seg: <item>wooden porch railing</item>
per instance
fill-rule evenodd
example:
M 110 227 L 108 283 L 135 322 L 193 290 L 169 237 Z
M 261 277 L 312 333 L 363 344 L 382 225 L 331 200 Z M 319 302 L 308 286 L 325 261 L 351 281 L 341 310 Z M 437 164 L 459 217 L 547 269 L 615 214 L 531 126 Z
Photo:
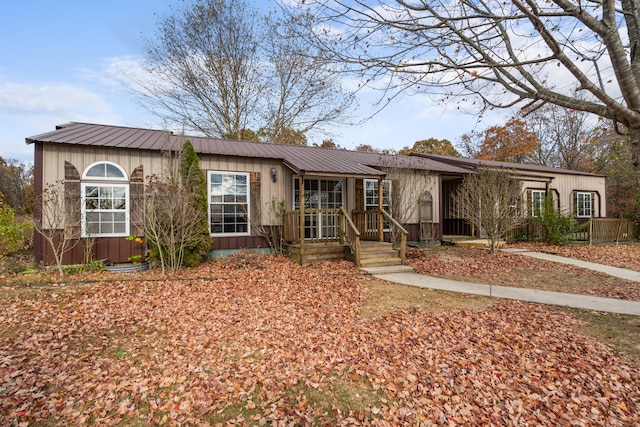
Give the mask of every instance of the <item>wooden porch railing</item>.
M 635 240 L 638 236 L 639 231 L 638 227 L 634 221 L 625 219 L 603 218 L 592 218 L 585 220 L 581 220 L 576 223 L 588 223 L 582 230 L 571 234 L 568 240 L 587 242 L 590 244 L 598 242 L 615 242 L 629 240 Z M 533 221 L 529 220 L 526 224 L 508 233 L 507 240 L 511 240 L 523 237 L 530 239 L 537 239 L 542 237 L 542 227 Z
M 304 214 L 304 241 L 311 243 L 338 241 L 340 240 L 340 228 L 341 216 L 340 209 L 305 209 Z M 283 228 L 284 240 L 288 242 L 300 242 L 300 210 L 285 211 L 283 218 Z
M 400 250 L 399 254 L 403 265 L 406 260 L 406 246 L 408 231 L 384 210 L 353 211 L 353 220 L 343 207 L 336 209 L 310 209 L 304 211 L 304 225 L 300 228 L 300 210 L 288 211 L 283 214 L 283 237 L 286 242 L 301 242 L 300 230 L 304 229 L 304 236 L 302 236 L 304 243 L 338 242 L 348 245 L 355 258 L 356 266 L 361 267 L 361 240 L 367 240 L 382 241 L 383 233 L 380 229 L 380 224 L 386 224 L 389 228 L 393 237 L 399 236 Z
M 377 208 L 372 210 L 361 211 L 355 210 L 352 212 L 354 224 L 360 232 L 363 240 L 370 240 L 375 241 L 380 240 L 379 225 L 379 216 L 380 212 Z
M 625 219 L 603 218 L 594 218 L 589 220 L 589 225 L 587 229 L 588 233 L 588 238 L 589 244 L 596 242 L 601 242 L 612 241 L 617 242 L 623 240 L 635 240 L 638 236 L 638 226 L 634 221 Z
M 384 217 L 387 220 L 390 227 L 392 236 L 400 235 L 400 257 L 403 265 L 405 265 L 406 257 L 406 246 L 408 231 L 399 223 L 387 212 L 385 210 L 381 210 Z
M 355 263 L 357 267 L 361 267 L 360 242 L 361 234 L 349 215 L 343 207 L 341 207 L 340 211 L 342 219 L 341 234 L 340 232 L 341 242 L 347 243 L 355 257 Z

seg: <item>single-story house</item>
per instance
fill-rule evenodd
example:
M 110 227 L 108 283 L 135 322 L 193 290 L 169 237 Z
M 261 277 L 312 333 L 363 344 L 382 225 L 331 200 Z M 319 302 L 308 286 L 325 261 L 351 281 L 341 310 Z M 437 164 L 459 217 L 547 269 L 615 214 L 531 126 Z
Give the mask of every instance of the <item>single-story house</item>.
M 166 167 L 167 152 L 179 150 L 185 141 L 190 141 L 198 154 L 208 187 L 209 223 L 214 252 L 267 247 L 266 239 L 257 230 L 261 227 L 281 228 L 289 252 L 303 263 L 332 258 L 351 258 L 360 266 L 403 262 L 405 241 L 440 240 L 445 235 L 470 235 L 469 223 L 455 214 L 451 196 L 464 177 L 481 166 L 508 168 L 522 185 L 524 209 L 535 216 L 546 194 L 552 194 L 559 208 L 581 217 L 606 217 L 605 176 L 537 166 L 422 154 L 404 156 L 303 146 L 283 145 L 180 135 L 168 131 L 72 122 L 56 126 L 55 130 L 26 138 L 26 144 L 34 144 L 34 189 L 37 197 L 49 183 L 63 182 L 65 197 L 79 197 L 82 208 L 78 220 L 77 237 L 95 239 L 93 258 L 123 263 L 140 250 L 128 236 L 144 236 L 144 204 L 145 178 L 161 174 Z M 51 262 L 51 254 L 44 239 L 36 235 L 34 245 L 37 261 Z M 82 248 L 79 244 L 65 255 L 64 264 L 83 262 Z M 272 200 L 283 201 L 286 210 L 282 226 L 270 206 Z M 399 250 L 393 250 L 386 241 L 395 233 L 401 243 Z M 391 209 L 393 216 L 385 215 Z

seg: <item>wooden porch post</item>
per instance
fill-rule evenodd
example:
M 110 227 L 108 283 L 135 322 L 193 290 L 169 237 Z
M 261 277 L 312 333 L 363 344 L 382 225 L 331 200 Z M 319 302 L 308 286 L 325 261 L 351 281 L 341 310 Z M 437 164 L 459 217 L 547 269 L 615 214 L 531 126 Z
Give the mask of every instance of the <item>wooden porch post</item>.
M 300 213 L 299 224 L 299 240 L 301 256 L 302 256 L 302 251 L 304 246 L 305 238 L 304 232 L 305 218 L 305 195 L 304 180 L 304 176 L 301 174 L 299 177 L 299 209 Z
M 378 242 L 384 242 L 383 217 L 382 213 L 383 205 L 383 181 L 382 177 L 378 177 L 378 213 L 377 217 L 378 221 Z

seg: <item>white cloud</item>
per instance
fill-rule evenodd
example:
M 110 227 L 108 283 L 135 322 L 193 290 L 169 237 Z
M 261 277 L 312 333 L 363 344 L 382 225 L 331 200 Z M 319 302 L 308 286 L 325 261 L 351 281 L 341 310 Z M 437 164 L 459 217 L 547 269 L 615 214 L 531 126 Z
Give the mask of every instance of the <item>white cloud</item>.
M 116 115 L 111 105 L 98 93 L 82 87 L 60 82 L 30 83 L 25 83 L 2 81 L 0 85 L 0 116 L 24 119 L 28 117 L 64 117 L 68 120 L 72 119 L 79 120 L 85 118 L 99 118 L 103 120 L 114 120 Z
M 123 90 L 130 85 L 134 81 L 140 81 L 148 74 L 144 71 L 143 64 L 143 59 L 137 56 L 132 56 L 110 57 L 103 62 L 102 67 L 96 70 L 86 68 L 80 69 L 80 77 L 87 81 L 99 84 L 107 88 L 118 90 Z
M 0 137 L 0 156 L 8 158 L 13 158 L 26 162 L 33 162 L 33 148 L 24 143 L 26 137 L 53 130 L 55 125 L 73 121 L 115 124 L 120 120 L 120 113 L 113 103 L 97 90 L 65 82 L 32 82 L 28 83 L 12 81 L 0 77 L 0 125 L 3 131 Z

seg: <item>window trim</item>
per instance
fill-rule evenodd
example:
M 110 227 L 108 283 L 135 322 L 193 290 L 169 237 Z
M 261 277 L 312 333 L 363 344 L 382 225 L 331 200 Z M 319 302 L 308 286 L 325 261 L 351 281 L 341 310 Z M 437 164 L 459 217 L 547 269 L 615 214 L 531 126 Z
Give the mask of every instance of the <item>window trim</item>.
M 593 203 L 593 195 L 591 192 L 581 191 L 577 191 L 575 201 L 576 201 L 575 212 L 577 218 L 593 218 L 593 212 L 594 208 Z M 589 214 L 580 214 L 580 196 L 588 196 L 589 202 Z M 584 206 L 583 209 L 584 211 Z
M 388 207 L 387 211 L 391 216 L 392 212 L 392 193 L 393 181 L 390 179 L 382 179 L 383 193 L 383 210 L 384 208 L 384 187 L 385 183 L 389 183 Z M 371 179 L 363 179 L 363 192 L 364 190 L 363 199 L 364 205 L 363 207 L 366 212 L 367 208 L 367 193 L 366 195 L 367 187 L 367 183 L 369 182 L 373 183 L 377 185 L 379 180 Z M 377 201 L 376 200 L 375 210 L 378 206 Z
M 316 181 L 318 188 L 318 208 L 310 208 L 305 206 L 305 209 L 336 209 L 334 208 L 330 208 L 322 207 L 322 182 L 334 181 L 342 183 L 340 192 L 341 198 L 339 206 L 345 206 L 345 180 L 341 178 L 304 178 L 305 181 Z M 292 204 L 293 210 L 299 209 L 299 195 L 297 199 L 295 194 L 299 192 L 299 176 L 293 176 L 292 185 Z M 310 201 L 305 197 L 305 205 Z M 305 192 L 310 191 L 306 185 L 305 187 Z
M 389 215 L 393 216 L 392 212 L 393 210 L 392 202 L 393 180 L 389 179 L 382 179 L 383 193 L 383 205 L 382 207 Z M 364 211 L 367 211 L 367 183 L 369 182 L 373 183 L 377 185 L 379 180 L 373 179 L 363 179 L 363 207 Z M 384 196 L 384 186 L 387 182 L 389 186 L 387 209 L 385 209 Z M 390 232 L 391 228 L 388 220 L 384 217 L 383 224 L 383 232 Z M 379 208 L 378 207 L 377 200 L 376 202 L 375 209 Z
M 547 191 L 542 189 L 530 189 L 531 195 L 530 216 L 535 218 L 539 218 L 544 211 L 544 207 L 545 199 L 547 196 Z M 534 206 L 535 198 L 534 200 L 534 193 L 543 195 L 539 201 L 540 202 L 538 208 L 539 210 L 537 215 Z
M 83 170 L 82 180 L 101 181 L 113 181 L 128 182 L 128 175 L 122 167 L 116 163 L 109 161 L 98 161 L 93 163 L 86 167 L 84 171 Z M 122 177 L 99 177 L 87 176 L 88 171 L 92 169 L 95 165 L 104 164 L 111 165 L 117 168 L 122 173 Z
M 209 234 L 213 237 L 232 237 L 251 236 L 251 177 L 249 172 L 228 171 L 208 170 L 207 173 L 207 216 L 209 227 Z M 246 188 L 247 186 L 246 198 L 247 232 L 227 232 L 215 233 L 212 231 L 211 208 L 213 202 L 211 200 L 212 195 L 211 192 L 211 180 L 212 176 L 217 174 L 224 175 L 246 176 Z
M 99 182 L 97 179 L 96 182 L 81 182 L 81 237 L 125 237 L 130 235 L 130 190 L 128 182 L 122 182 L 118 183 L 114 182 Z M 120 187 L 124 188 L 125 192 L 125 206 L 124 210 L 125 216 L 125 231 L 122 233 L 99 233 L 91 234 L 87 233 L 87 212 L 95 212 L 99 213 L 103 212 L 108 213 L 108 212 L 119 213 L 123 210 L 116 209 L 102 210 L 104 209 L 92 210 L 94 209 L 86 210 L 86 186 L 99 187 L 105 187 L 109 188 Z

